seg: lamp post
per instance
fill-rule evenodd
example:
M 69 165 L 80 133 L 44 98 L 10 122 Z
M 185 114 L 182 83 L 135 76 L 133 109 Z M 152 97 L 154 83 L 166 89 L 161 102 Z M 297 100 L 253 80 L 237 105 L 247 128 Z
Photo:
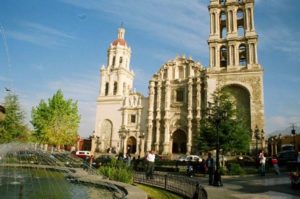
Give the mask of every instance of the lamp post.
M 216 186 L 223 186 L 221 178 L 220 165 L 219 157 L 220 155 L 220 137 L 219 133 L 221 121 L 227 116 L 227 113 L 223 111 L 219 110 L 219 106 L 216 115 L 215 121 L 216 127 L 217 138 L 216 147 L 216 170 L 214 174 L 214 178 L 213 185 Z
M 291 133 L 293 137 L 294 149 L 295 151 L 296 149 L 296 142 L 295 138 L 296 132 L 293 124 L 292 128 Z

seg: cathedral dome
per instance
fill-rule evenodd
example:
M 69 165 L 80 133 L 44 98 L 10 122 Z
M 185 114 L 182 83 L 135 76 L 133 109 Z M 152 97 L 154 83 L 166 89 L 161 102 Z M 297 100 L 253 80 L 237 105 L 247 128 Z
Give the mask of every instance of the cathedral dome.
M 119 45 L 126 46 L 127 44 L 125 40 L 121 38 L 120 38 L 116 39 L 116 40 L 112 42 L 112 45 L 116 46 Z

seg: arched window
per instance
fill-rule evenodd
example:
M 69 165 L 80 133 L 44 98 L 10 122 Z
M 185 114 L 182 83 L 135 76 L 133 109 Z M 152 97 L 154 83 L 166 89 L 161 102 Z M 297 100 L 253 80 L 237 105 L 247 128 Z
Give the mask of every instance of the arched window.
M 223 5 L 227 4 L 226 3 L 226 0 L 220 0 L 220 4 Z
M 117 82 L 114 82 L 113 94 L 116 95 L 117 94 L 117 90 L 118 84 Z
M 220 51 L 220 67 L 227 67 L 227 50 L 226 46 L 221 46 Z
M 243 37 L 245 33 L 245 29 L 244 16 L 244 11 L 240 9 L 237 12 L 237 23 L 238 35 L 239 37 Z
M 116 59 L 114 55 L 113 57 L 112 64 L 114 67 L 115 63 L 115 59 Z
M 109 84 L 110 83 L 106 82 L 105 87 L 105 96 L 107 96 L 109 91 Z
M 244 17 L 244 13 L 240 8 L 237 12 L 237 19 L 243 19 Z
M 220 36 L 221 38 L 225 38 L 227 34 L 227 30 L 226 25 L 227 21 L 226 23 L 227 19 L 226 14 L 223 10 L 220 14 Z
M 247 62 L 247 49 L 245 44 L 241 44 L 239 47 L 239 62 L 240 66 L 246 66 Z
M 119 61 L 120 65 L 123 61 L 123 57 L 120 57 Z
M 184 94 L 185 96 L 184 89 L 182 88 L 178 88 L 176 91 L 176 102 L 184 102 Z
M 223 10 L 220 14 L 220 21 L 226 21 L 227 18 L 225 12 Z
M 105 150 L 112 146 L 112 138 L 113 128 L 113 124 L 110 120 L 106 119 L 101 123 L 100 131 L 103 139 L 103 143 L 104 147 Z
M 224 27 L 221 29 L 221 33 L 220 38 L 226 38 L 227 34 L 227 29 L 228 28 Z

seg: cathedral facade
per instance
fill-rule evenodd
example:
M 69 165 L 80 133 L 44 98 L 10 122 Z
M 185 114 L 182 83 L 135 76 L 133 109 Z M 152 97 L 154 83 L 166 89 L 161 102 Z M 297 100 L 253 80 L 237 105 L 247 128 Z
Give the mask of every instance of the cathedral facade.
M 257 42 L 258 36 L 255 30 L 253 13 L 254 5 L 254 0 L 210 0 L 209 10 L 210 18 L 210 34 L 208 39 L 209 55 L 209 66 L 205 67 L 198 62 L 184 56 L 177 57 L 172 60 L 167 61 L 149 81 L 147 97 L 133 90 L 134 73 L 130 68 L 131 49 L 125 39 L 125 29 L 122 27 L 118 29 L 118 37 L 110 45 L 107 52 L 107 64 L 101 68 L 101 75 L 100 90 L 97 100 L 95 130 L 92 142 L 92 152 L 107 152 L 111 150 L 116 152 L 129 153 L 142 156 L 151 149 L 155 149 L 160 154 L 168 155 L 177 154 L 190 154 L 197 153 L 197 149 L 193 145 L 193 139 L 197 133 L 204 110 L 211 98 L 211 94 L 217 89 L 222 89 L 228 91 L 236 102 L 237 108 L 242 110 L 249 129 L 264 129 L 263 71 L 258 61 L 257 52 Z M 252 148 L 254 148 L 256 138 L 252 130 Z M 260 145 L 263 145 L 264 131 L 260 133 Z

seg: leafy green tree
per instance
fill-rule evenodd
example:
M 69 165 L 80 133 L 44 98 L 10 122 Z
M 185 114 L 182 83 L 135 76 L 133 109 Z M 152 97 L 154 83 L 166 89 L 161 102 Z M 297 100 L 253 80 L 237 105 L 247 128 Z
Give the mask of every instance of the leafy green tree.
M 225 152 L 245 152 L 249 151 L 251 137 L 250 136 L 250 129 L 248 129 L 242 113 L 237 110 L 235 104 L 231 99 L 230 94 L 224 91 L 220 90 L 216 90 L 212 95 L 213 102 L 208 104 L 205 114 L 200 123 L 200 130 L 198 138 L 196 143 L 201 151 L 206 151 L 211 150 L 216 148 L 217 142 L 217 135 L 219 132 L 219 142 L 220 148 Z
M 41 100 L 38 106 L 32 109 L 32 120 L 31 122 L 34 128 L 34 137 L 40 142 L 54 145 L 59 146 L 63 145 L 74 144 L 77 138 L 79 125 L 80 121 L 80 117 L 78 113 L 78 109 L 77 102 L 75 102 L 71 99 L 65 100 L 62 91 L 58 90 L 53 96 L 53 97 L 48 99 L 48 102 Z
M 13 92 L 8 92 L 8 93 L 5 97 L 4 101 L 5 113 L 6 116 L 4 120 L 0 122 L 0 143 L 5 143 L 13 141 L 28 141 L 28 140 L 30 136 L 30 132 L 27 126 L 24 121 L 25 115 L 24 111 L 21 108 L 18 97 L 17 95 L 12 93 Z

